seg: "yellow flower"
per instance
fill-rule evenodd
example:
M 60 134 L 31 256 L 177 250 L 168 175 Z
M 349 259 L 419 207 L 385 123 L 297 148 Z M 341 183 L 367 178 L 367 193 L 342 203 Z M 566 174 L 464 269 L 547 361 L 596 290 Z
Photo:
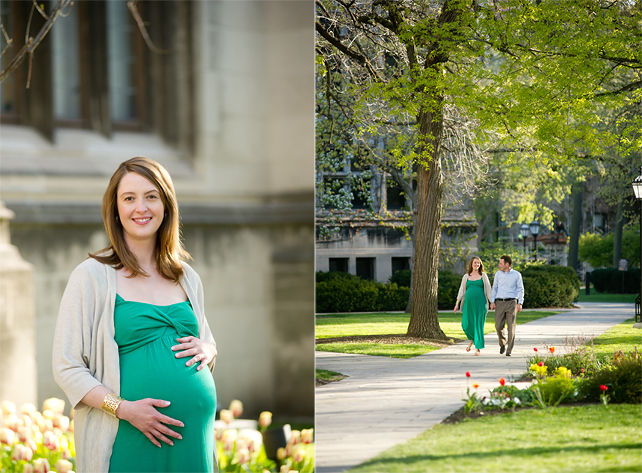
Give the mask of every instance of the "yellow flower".
M 64 410 L 65 405 L 65 401 L 61 399 L 55 398 L 48 398 L 43 403 L 43 416 L 45 411 L 50 410 L 56 413 L 62 414 Z
M 243 412 L 243 406 L 242 401 L 234 399 L 236 400 L 232 400 L 230 404 L 229 409 L 232 413 L 235 416 L 233 417 L 239 419 Z
M 227 424 L 231 423 L 234 419 L 234 416 L 231 410 L 222 409 L 219 414 L 220 415 L 220 419 Z
M 303 429 L 301 432 L 301 442 L 308 444 L 312 442 L 313 440 L 314 429 Z
M 272 422 L 272 413 L 268 411 L 262 411 L 259 417 L 259 426 L 263 428 L 268 427 Z
M 16 414 L 16 407 L 14 403 L 9 401 L 3 401 L 1 406 L 3 414 L 7 415 L 12 414 Z
M 60 459 L 56 462 L 55 467 L 57 472 L 60 473 L 67 473 L 71 471 L 73 467 L 72 463 L 67 460 L 63 459 Z
M 250 462 L 250 453 L 248 449 L 247 448 L 243 448 L 237 451 L 238 460 L 238 463 L 242 465 Z
M 292 453 L 292 458 L 294 462 L 301 462 L 305 459 L 306 451 L 302 448 L 298 448 Z

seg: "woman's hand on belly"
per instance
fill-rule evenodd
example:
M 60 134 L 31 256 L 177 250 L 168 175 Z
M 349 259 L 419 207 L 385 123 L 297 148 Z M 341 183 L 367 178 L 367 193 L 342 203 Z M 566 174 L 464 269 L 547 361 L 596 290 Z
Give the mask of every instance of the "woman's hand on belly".
M 172 347 L 172 351 L 178 351 L 180 352 L 175 354 L 176 358 L 188 357 L 192 356 L 192 358 L 186 362 L 186 366 L 189 366 L 200 361 L 200 365 L 196 369 L 200 370 L 205 367 L 216 357 L 217 353 L 216 347 L 213 343 L 204 341 L 198 338 L 191 336 L 176 339 L 180 344 Z
M 117 417 L 127 421 L 139 430 L 157 447 L 161 447 L 160 440 L 169 445 L 173 445 L 173 441 L 166 436 L 182 440 L 182 436 L 165 425 L 165 424 L 183 427 L 183 423 L 177 420 L 164 415 L 159 412 L 156 407 L 164 408 L 169 406 L 170 402 L 157 399 L 146 398 L 138 401 L 125 401 L 121 402 L 116 412 Z

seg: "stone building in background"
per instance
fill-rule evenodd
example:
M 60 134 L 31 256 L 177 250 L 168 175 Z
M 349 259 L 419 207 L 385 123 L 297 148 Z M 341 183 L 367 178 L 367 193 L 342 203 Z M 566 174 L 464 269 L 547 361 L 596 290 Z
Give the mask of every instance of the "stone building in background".
M 35 299 L 35 354 L 37 366 L 37 404 L 50 396 L 65 397 L 54 381 L 51 368 L 52 338 L 60 300 L 71 271 L 91 253 L 108 245 L 101 218 L 101 200 L 109 178 L 123 160 L 140 155 L 160 161 L 171 174 L 178 194 L 184 243 L 205 286 L 205 311 L 219 350 L 214 376 L 221 408 L 235 398 L 244 401 L 247 416 L 271 409 L 277 418 L 312 418 L 314 411 L 314 239 L 313 158 L 314 154 L 313 5 L 312 1 L 229 1 L 138 2 L 152 45 L 146 44 L 124 1 L 75 2 L 67 17 L 59 17 L 33 57 L 30 89 L 26 88 L 28 60 L 1 85 L 0 170 L 0 198 L 16 216 L 11 222 L 11 240 L 25 260 L 32 264 Z M 0 5 L 3 23 L 16 43 L 2 59 L 2 70 L 22 44 L 32 2 L 4 1 Z M 45 19 L 34 13 L 31 30 L 37 32 Z M 20 361 L 2 359 L 2 364 Z
M 351 169 L 349 163 L 343 172 L 326 173 L 317 171 L 317 189 L 321 188 L 325 179 L 344 179 L 346 190 L 352 192 L 352 212 L 343 212 L 341 217 L 335 218 L 331 209 L 323 207 L 318 190 L 316 205 L 316 271 L 345 272 L 367 279 L 385 283 L 397 271 L 410 269 L 413 248 L 411 239 L 412 225 L 411 199 L 405 195 L 390 175 L 373 166 L 367 170 L 369 199 L 364 199 L 363 193 L 350 188 L 362 171 Z M 463 273 L 466 256 L 478 250 L 475 238 L 477 225 L 470 200 L 464 198 L 452 199 L 449 203 L 445 197 L 443 205 L 440 268 Z M 321 230 L 323 226 L 337 228 L 329 235 Z

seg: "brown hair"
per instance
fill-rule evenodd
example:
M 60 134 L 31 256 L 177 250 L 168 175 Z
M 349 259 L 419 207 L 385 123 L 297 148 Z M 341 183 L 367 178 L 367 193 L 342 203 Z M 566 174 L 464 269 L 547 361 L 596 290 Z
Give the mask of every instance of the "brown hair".
M 502 259 L 503 259 L 505 263 L 508 263 L 512 268 L 512 261 L 511 257 L 507 255 L 504 255 L 499 258 Z
M 131 172 L 139 174 L 151 182 L 159 191 L 165 214 L 157 233 L 155 257 L 157 270 L 161 276 L 177 283 L 183 275 L 183 269 L 181 261 L 192 258 L 183 247 L 180 236 L 178 206 L 171 177 L 164 167 L 152 160 L 144 157 L 134 157 L 120 164 L 118 168 L 111 178 L 103 197 L 102 208 L 102 215 L 106 231 L 110 240 L 109 246 L 89 256 L 104 264 L 108 264 L 118 270 L 126 267 L 131 273 L 131 278 L 138 275 L 149 276 L 140 266 L 135 256 L 129 249 L 124 239 L 123 228 L 118 216 L 117 201 L 117 191 L 122 178 L 127 174 Z
M 473 268 L 472 264 L 475 259 L 478 259 L 480 262 L 479 274 L 482 275 L 484 271 L 484 268 L 483 263 L 480 257 L 478 256 L 474 256 L 469 260 L 467 272 L 469 276 L 472 272 Z

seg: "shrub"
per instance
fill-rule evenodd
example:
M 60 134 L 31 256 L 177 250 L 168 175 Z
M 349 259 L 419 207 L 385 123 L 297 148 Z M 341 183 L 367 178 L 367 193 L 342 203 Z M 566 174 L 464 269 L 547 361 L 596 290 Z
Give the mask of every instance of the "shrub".
M 438 310 L 446 310 L 451 309 L 454 307 L 461 282 L 462 275 L 458 275 L 448 271 L 438 271 Z
M 578 248 L 578 254 L 580 261 L 585 261 L 594 267 L 608 267 L 612 266 L 613 260 L 614 233 L 603 236 L 597 234 L 587 233 L 580 236 Z M 639 224 L 636 223 L 625 228 L 622 235 L 622 258 L 628 260 L 630 266 L 634 266 L 639 267 L 640 255 L 640 243 Z
M 400 286 L 396 281 L 403 280 L 404 275 L 390 278 L 391 282 L 385 284 L 373 281 L 365 280 L 350 274 L 335 272 L 331 273 L 316 272 L 316 313 L 353 312 L 398 311 L 405 310 L 409 300 L 410 288 L 406 286 Z M 453 309 L 461 280 L 461 276 L 445 271 L 439 271 L 438 296 L 438 308 L 442 310 Z M 397 271 L 396 275 L 405 271 Z
M 389 280 L 390 283 L 396 283 L 400 287 L 410 287 L 411 281 L 411 270 L 399 270 L 392 275 Z
M 585 399 L 589 401 L 599 401 L 601 391 L 599 386 L 604 385 L 608 387 L 608 394 L 612 403 L 642 403 L 642 359 L 640 351 L 636 347 L 633 351 L 626 354 L 619 352 L 615 353 L 611 365 L 604 368 L 582 382 L 580 389 L 580 395 Z
M 348 273 L 340 272 L 329 272 L 317 271 L 315 277 L 316 282 L 326 282 L 331 280 L 340 279 L 346 279 L 351 280 L 360 279 L 359 277 Z
M 405 309 L 409 299 L 409 287 L 399 287 L 395 284 L 384 284 L 362 279 L 356 276 L 344 273 L 327 273 L 317 272 L 316 295 L 316 311 L 320 313 L 349 312 L 397 311 Z
M 604 269 L 596 269 L 591 272 L 591 282 L 593 283 L 595 290 L 599 292 L 632 294 L 638 292 L 640 287 L 640 274 L 639 269 L 635 269 L 631 268 L 626 271 L 619 271 L 615 268 L 606 268 Z
M 445 310 L 452 309 L 455 304 L 462 276 L 445 270 L 440 270 L 438 273 L 438 310 Z M 401 270 L 394 273 L 389 280 L 391 283 L 395 283 L 400 287 L 409 287 L 411 280 L 411 270 Z
M 384 311 L 392 311 L 405 310 L 408 303 L 410 291 L 409 287 L 399 287 L 396 283 L 389 284 L 379 284 L 379 293 L 377 305 L 379 310 Z
M 563 367 L 555 369 L 555 375 L 544 379 L 540 379 L 532 389 L 539 401 L 545 404 L 554 406 L 562 402 L 573 402 L 575 399 L 575 388 L 573 380 L 570 377 L 570 371 Z M 537 396 L 537 389 L 542 397 Z
M 521 270 L 525 291 L 524 306 L 528 308 L 549 307 L 570 307 L 579 294 L 579 279 L 573 269 L 569 267 L 563 266 L 536 264 L 530 264 Z

